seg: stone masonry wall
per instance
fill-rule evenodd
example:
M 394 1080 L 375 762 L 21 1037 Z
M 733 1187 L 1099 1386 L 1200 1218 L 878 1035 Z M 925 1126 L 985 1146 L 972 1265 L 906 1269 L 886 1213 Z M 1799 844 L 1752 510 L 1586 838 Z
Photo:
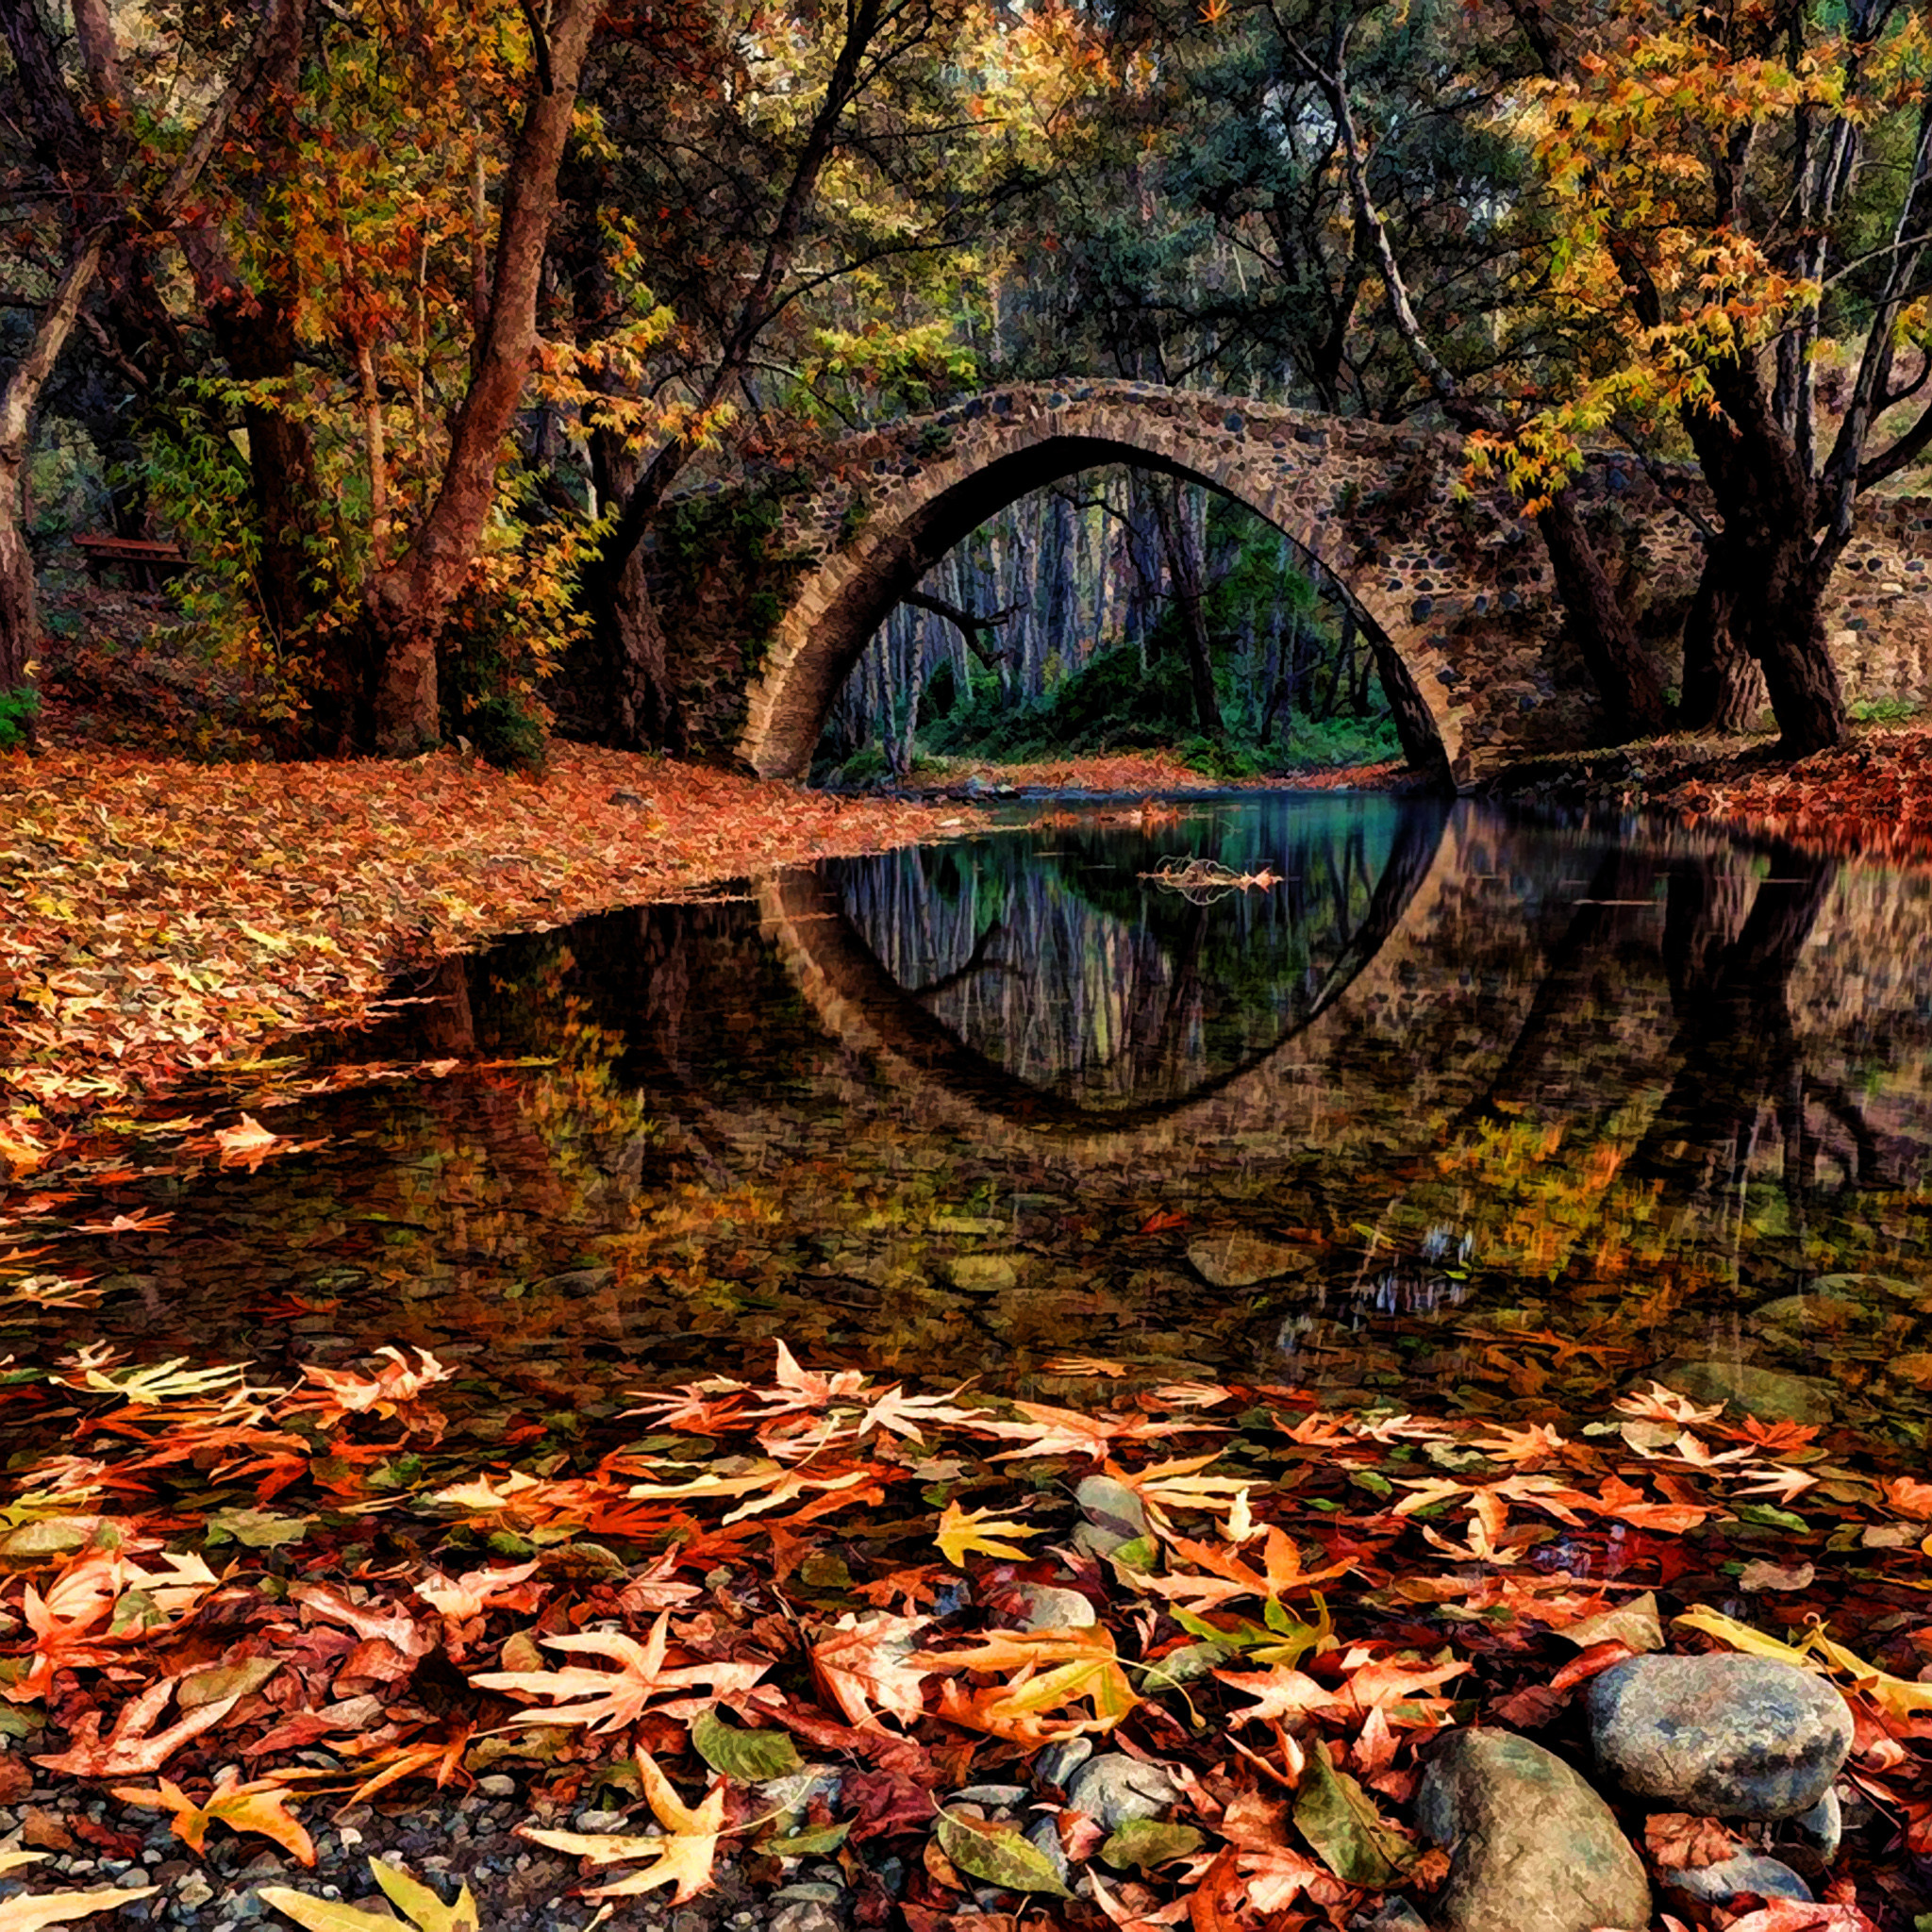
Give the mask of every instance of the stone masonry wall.
M 1137 462 L 1220 489 L 1283 530 L 1347 590 L 1407 672 L 1409 705 L 1440 740 L 1448 771 L 1463 784 L 1514 757 L 1599 743 L 1606 735 L 1592 688 L 1561 620 L 1536 533 L 1501 491 L 1466 492 L 1458 441 L 1145 384 L 1096 383 L 1011 388 L 769 465 L 741 484 L 682 501 L 677 541 L 661 547 L 652 572 L 699 744 L 770 774 L 803 774 L 835 691 L 884 614 L 968 529 L 1029 491 L 1100 461 Z M 1932 501 L 1900 499 L 1871 504 L 1838 575 L 1828 626 L 1850 701 L 1932 706 Z M 1702 556 L 1695 528 L 1650 476 L 1629 459 L 1605 456 L 1582 478 L 1589 520 L 1674 681 L 1680 629 Z

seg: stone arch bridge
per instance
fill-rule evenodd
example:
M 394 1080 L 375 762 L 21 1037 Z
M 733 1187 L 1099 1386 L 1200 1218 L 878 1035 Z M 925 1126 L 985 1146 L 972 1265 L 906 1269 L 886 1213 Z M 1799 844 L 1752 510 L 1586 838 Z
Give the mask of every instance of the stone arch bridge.
M 1503 491 L 1467 492 L 1458 440 L 1153 385 L 1098 382 L 1011 388 L 762 465 L 744 481 L 675 501 L 649 564 L 696 745 L 769 775 L 803 775 L 837 691 L 889 610 L 970 530 L 1022 496 L 1086 468 L 1122 461 L 1208 486 L 1276 525 L 1353 600 L 1367 623 L 1411 760 L 1465 786 L 1509 758 L 1605 741 L 1595 692 L 1557 606 L 1541 544 Z M 1838 602 L 1827 621 L 1849 697 L 1932 702 L 1932 502 L 1900 499 L 1873 507 L 1837 577 Z M 1581 478 L 1588 519 L 1673 680 L 1676 641 L 1701 558 L 1695 527 L 1632 459 L 1604 455 Z

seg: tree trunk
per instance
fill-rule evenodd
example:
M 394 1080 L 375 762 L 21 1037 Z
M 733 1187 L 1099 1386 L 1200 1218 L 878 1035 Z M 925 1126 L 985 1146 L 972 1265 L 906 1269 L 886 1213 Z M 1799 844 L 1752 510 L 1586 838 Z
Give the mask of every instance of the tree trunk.
M 0 692 L 30 689 L 40 639 L 34 563 L 24 528 L 23 506 L 31 419 L 35 406 L 75 324 L 101 260 L 105 238 L 98 232 L 77 246 L 36 327 L 31 343 L 0 391 Z
M 1848 715 L 1826 639 L 1822 609 L 1824 592 L 1850 529 L 1824 528 L 1819 487 L 1773 415 L 1756 365 L 1741 359 L 1713 365 L 1709 379 L 1718 408 L 1686 410 L 1684 419 L 1724 526 L 1712 564 L 1724 572 L 1712 605 L 1730 599 L 1730 625 L 1737 641 L 1761 665 L 1784 755 L 1798 758 L 1840 743 L 1850 730 Z
M 1798 758 L 1842 743 L 1849 732 L 1849 716 L 1829 647 L 1823 614 L 1823 586 L 1811 583 L 1812 572 L 1793 567 L 1788 579 L 1778 575 L 1746 602 L 1752 615 L 1752 649 L 1761 666 L 1774 714 L 1781 727 L 1780 751 Z M 1790 547 L 1809 549 L 1809 545 L 1800 534 Z
M 364 590 L 363 621 L 375 668 L 374 720 L 376 750 L 405 757 L 437 741 L 441 727 L 437 653 L 444 619 L 467 582 L 494 498 L 503 445 L 523 395 L 537 341 L 536 306 L 561 156 L 570 129 L 583 59 L 600 11 L 600 0 L 560 0 L 545 35 L 532 18 L 536 70 L 525 113 L 505 176 L 505 193 L 491 277 L 490 312 L 452 436 L 451 449 L 435 500 L 404 555 L 391 567 L 373 573 Z
M 630 553 L 612 586 L 602 619 L 608 624 L 614 669 L 613 731 L 607 741 L 625 749 L 658 749 L 679 756 L 689 749 L 689 724 L 670 679 L 668 648 L 657 607 L 648 588 L 641 548 Z
M 1209 639 L 1205 619 L 1203 569 L 1193 532 L 1176 485 L 1157 479 L 1149 484 L 1168 568 L 1169 588 L 1176 605 L 1199 729 L 1207 737 L 1219 738 L 1224 726 L 1214 686 Z
M 35 654 L 39 637 L 35 566 L 21 521 L 22 482 L 20 466 L 0 459 L 0 696 L 32 690 Z M 32 741 L 29 719 L 28 741 Z
M 1618 741 L 1661 731 L 1667 721 L 1662 683 L 1653 657 L 1637 633 L 1580 518 L 1571 491 L 1561 491 L 1535 519 L 1549 557 L 1559 599 L 1589 670 L 1604 702 L 1608 724 Z
M 1764 688 L 1757 667 L 1738 638 L 1735 624 L 1739 567 L 1718 543 L 1711 546 L 1684 630 L 1684 661 L 1679 723 L 1686 730 L 1740 732 L 1749 728 L 1766 701 Z

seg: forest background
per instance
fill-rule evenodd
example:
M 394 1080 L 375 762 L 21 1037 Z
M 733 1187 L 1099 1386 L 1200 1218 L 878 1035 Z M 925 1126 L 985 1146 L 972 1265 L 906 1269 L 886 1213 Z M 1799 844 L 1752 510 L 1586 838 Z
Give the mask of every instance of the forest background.
M 231 727 L 279 753 L 406 752 L 458 737 L 506 763 L 537 758 L 549 721 L 627 748 L 680 748 L 675 682 L 642 564 L 682 486 L 1000 381 L 1086 372 L 1461 430 L 1473 471 L 1507 475 L 1546 546 L 1615 735 L 1753 723 L 1767 699 L 1790 753 L 1840 743 L 1849 725 L 1818 611 L 1864 494 L 1909 486 L 1932 441 L 1932 129 L 1925 18 L 1898 0 L 1699 8 L 1676 0 L 1018 8 L 955 0 L 621 8 L 393 5 L 52 8 L 8 0 L 4 19 L 10 372 L 0 406 L 0 733 L 30 731 L 37 666 L 87 645 L 81 615 L 59 605 L 65 537 L 90 525 L 177 542 L 189 560 L 168 641 L 221 695 L 208 744 Z M 921 727 L 960 745 L 1190 737 L 1226 769 L 1377 748 L 1372 657 L 1343 608 L 1274 532 L 1165 477 L 1102 471 L 1016 507 L 947 559 L 945 581 L 904 608 L 840 706 L 827 754 L 903 773 Z M 1670 637 L 1639 625 L 1563 489 L 1587 441 L 1700 467 L 1710 494 L 1705 579 Z M 52 573 L 58 638 L 43 636 L 35 585 Z

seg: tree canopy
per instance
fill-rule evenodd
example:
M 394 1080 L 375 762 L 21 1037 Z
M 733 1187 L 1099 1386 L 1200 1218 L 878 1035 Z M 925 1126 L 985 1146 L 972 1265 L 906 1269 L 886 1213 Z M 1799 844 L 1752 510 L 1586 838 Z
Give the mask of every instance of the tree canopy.
M 1846 719 L 1819 610 L 1866 492 L 1893 482 L 1932 451 L 1932 50 L 1923 10 L 1899 0 L 1710 7 L 1685 0 L 1226 0 L 1117 10 L 962 0 L 847 0 L 840 7 L 691 0 L 655 9 L 256 0 L 231 13 L 6 0 L 0 189 L 11 212 L 9 371 L 0 411 L 0 691 L 29 683 L 37 627 L 22 498 L 36 408 L 89 423 L 123 527 L 165 529 L 190 553 L 189 618 L 251 677 L 288 749 L 405 751 L 456 734 L 511 753 L 534 734 L 567 654 L 580 716 L 624 744 L 679 744 L 668 652 L 641 562 L 674 489 L 708 470 L 1017 374 L 1117 374 L 1462 429 L 1474 465 L 1507 476 L 1538 526 L 1613 723 L 1640 731 L 1665 722 L 1664 680 L 1565 500 L 1583 446 L 1615 441 L 1657 466 L 1691 466 L 1707 568 L 1683 637 L 1683 722 L 1740 722 L 1761 664 L 1788 749 L 1836 742 Z M 1162 566 L 1186 605 L 1185 521 L 1172 518 Z

